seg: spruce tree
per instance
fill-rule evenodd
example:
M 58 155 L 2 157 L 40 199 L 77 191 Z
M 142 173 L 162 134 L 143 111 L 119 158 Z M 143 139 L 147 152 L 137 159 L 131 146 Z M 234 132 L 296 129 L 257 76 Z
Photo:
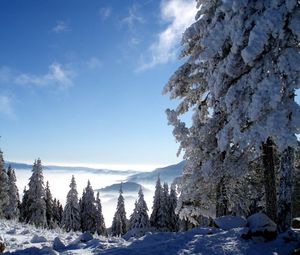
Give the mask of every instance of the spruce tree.
M 6 217 L 9 204 L 9 200 L 8 191 L 9 191 L 8 178 L 5 168 L 5 166 L 3 157 L 3 153 L 0 149 L 0 217 Z
M 23 191 L 23 195 L 22 200 L 20 207 L 20 221 L 23 222 L 28 223 L 29 219 L 29 202 L 28 191 L 25 186 Z
M 158 224 L 160 225 L 160 230 L 168 231 L 169 229 L 169 219 L 170 221 L 169 214 L 170 203 L 169 196 L 169 191 L 168 184 L 166 183 L 164 183 L 162 189 L 161 206 L 160 204 L 161 209 L 161 213 Z
M 162 201 L 163 191 L 162 186 L 160 181 L 160 177 L 158 176 L 155 188 L 155 192 L 154 197 L 152 211 L 151 215 L 150 220 L 151 227 L 157 228 L 158 229 L 162 229 L 164 226 L 160 223 L 162 223 L 161 220 L 163 214 L 162 207 Z
M 54 220 L 54 214 L 55 204 L 54 204 L 50 188 L 48 180 L 46 183 L 45 194 L 46 211 L 46 215 L 47 225 L 49 228 L 53 228 L 55 227 Z
M 123 193 L 122 184 L 121 182 L 120 188 L 117 206 L 115 214 L 113 219 L 111 231 L 113 236 L 120 236 L 124 235 L 127 231 L 127 223 L 125 207 Z
M 171 186 L 169 198 L 169 202 L 168 217 L 168 227 L 170 231 L 174 231 L 174 232 L 178 231 L 179 227 L 179 218 L 175 211 L 177 206 L 177 197 L 175 189 Z
M 70 190 L 67 195 L 67 199 L 65 207 L 63 213 L 62 222 L 62 226 L 67 232 L 72 231 L 76 231 L 80 230 L 81 221 L 80 216 L 80 210 L 78 200 L 78 194 L 76 186 L 76 184 L 74 176 L 72 176 L 71 182 L 69 186 Z
M 45 191 L 43 178 L 42 165 L 40 158 L 39 160 L 35 161 L 33 167 L 32 172 L 32 176 L 30 177 L 28 193 L 28 204 L 29 202 L 28 209 L 29 209 L 28 222 L 31 224 L 33 224 L 38 227 L 46 227 L 47 225 L 46 212 Z
M 138 194 L 138 199 L 135 203 L 135 207 L 133 212 L 130 217 L 130 223 L 129 228 L 130 230 L 137 229 L 143 230 L 145 231 L 150 227 L 150 223 L 148 213 L 148 208 L 145 200 L 144 199 L 144 195 L 142 189 L 142 187 L 140 187 Z
M 105 228 L 105 223 L 102 211 L 102 207 L 100 197 L 99 192 L 97 192 L 96 201 L 95 206 L 96 204 L 96 231 L 98 235 L 102 235 L 105 236 L 107 235 L 106 226 Z
M 16 177 L 15 172 L 11 167 L 11 165 L 9 165 L 7 173 L 8 177 L 8 190 L 9 202 L 6 214 L 6 217 L 9 219 L 15 219 L 19 218 L 20 214 L 19 205 L 20 204 L 19 195 L 18 189 L 16 185 Z
M 90 183 L 90 181 L 89 180 L 87 186 L 85 189 L 82 198 L 81 218 L 81 225 L 82 231 L 88 231 L 91 233 L 95 233 L 96 231 L 96 210 L 94 192 Z

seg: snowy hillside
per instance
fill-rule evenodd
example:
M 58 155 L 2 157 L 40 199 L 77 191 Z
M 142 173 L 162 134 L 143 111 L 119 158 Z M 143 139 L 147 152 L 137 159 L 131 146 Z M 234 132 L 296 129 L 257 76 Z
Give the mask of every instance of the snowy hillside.
M 141 254 L 148 255 L 157 254 L 161 255 L 190 254 L 216 255 L 225 254 L 236 255 L 240 254 L 259 255 L 270 255 L 275 254 L 286 255 L 290 254 L 297 246 L 297 242 L 293 241 L 288 241 L 288 233 L 281 234 L 276 240 L 267 243 L 250 241 L 246 241 L 240 238 L 241 234 L 245 232 L 244 228 L 233 229 L 226 231 L 214 228 L 196 228 L 188 232 L 170 233 L 148 233 L 143 237 L 139 239 L 135 239 L 125 240 L 121 238 L 105 237 L 94 236 L 94 239 L 88 235 L 80 235 L 80 233 L 66 233 L 59 230 L 49 230 L 37 229 L 31 226 L 10 221 L 0 220 L 0 235 L 4 238 L 6 246 L 6 250 L 4 254 L 14 254 L 19 255 L 32 254 L 37 255 L 41 254 L 45 255 L 58 254 L 90 254 L 131 255 Z
M 122 185 L 123 192 L 130 192 L 137 193 L 141 186 L 144 192 L 148 192 L 150 191 L 141 185 L 137 183 L 133 182 L 123 182 Z M 118 184 L 114 184 L 104 187 L 106 188 L 97 189 L 94 191 L 98 191 L 101 193 L 112 193 L 110 192 L 118 193 L 120 189 L 121 184 L 119 183 Z
M 185 161 L 181 161 L 180 163 L 161 168 L 158 168 L 153 171 L 144 173 L 139 173 L 132 175 L 128 177 L 128 181 L 130 181 L 140 183 L 154 183 L 157 179 L 158 175 L 159 175 L 162 182 L 166 182 L 170 183 L 177 177 L 182 175 L 183 168 L 185 164 Z

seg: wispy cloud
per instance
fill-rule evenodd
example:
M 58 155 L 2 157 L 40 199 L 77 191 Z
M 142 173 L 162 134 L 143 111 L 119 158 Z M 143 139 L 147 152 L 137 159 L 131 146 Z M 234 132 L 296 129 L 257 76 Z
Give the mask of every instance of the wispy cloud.
M 65 23 L 67 22 L 61 21 L 57 21 L 55 26 L 52 29 L 53 32 L 58 34 L 61 33 L 66 32 L 70 30 L 67 24 Z
M 26 85 L 40 87 L 54 86 L 58 89 L 65 89 L 73 85 L 73 79 L 76 75 L 75 71 L 62 65 L 58 63 L 52 63 L 48 68 L 48 72 L 44 74 L 39 75 L 27 73 L 21 73 L 7 67 L 0 67 L 0 83 L 10 84 L 15 85 Z
M 160 15 L 163 22 L 167 22 L 168 26 L 162 31 L 158 34 L 155 42 L 149 47 L 147 56 L 142 55 L 142 62 L 138 70 L 143 70 L 151 68 L 159 64 L 164 64 L 175 59 L 178 54 L 178 47 L 180 44 L 180 40 L 182 35 L 186 28 L 194 22 L 194 18 L 196 13 L 195 0 L 162 0 L 161 5 Z
M 104 7 L 100 9 L 99 12 L 100 15 L 102 20 L 106 20 L 107 19 L 111 16 L 112 12 L 112 9 L 109 7 Z
M 91 58 L 87 60 L 86 64 L 88 69 L 93 70 L 98 69 L 102 67 L 102 62 L 96 57 L 91 57 Z
M 126 17 L 122 19 L 122 23 L 128 25 L 128 26 L 131 30 L 137 23 L 144 23 L 145 21 L 145 20 L 139 13 L 139 8 L 137 4 L 135 4 L 129 8 L 128 15 Z
M 12 106 L 11 102 L 11 98 L 7 96 L 3 95 L 0 95 L 0 113 L 6 115 L 10 117 L 14 117 L 15 116 Z

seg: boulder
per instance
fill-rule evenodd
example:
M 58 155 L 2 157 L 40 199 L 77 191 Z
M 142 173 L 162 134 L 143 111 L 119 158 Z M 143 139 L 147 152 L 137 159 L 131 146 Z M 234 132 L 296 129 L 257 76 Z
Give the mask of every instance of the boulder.
M 30 242 L 33 243 L 40 243 L 47 242 L 47 239 L 46 238 L 42 236 L 34 235 L 34 236 L 31 240 Z
M 247 218 L 247 226 L 249 227 L 249 231 L 245 234 L 242 235 L 242 238 L 247 239 L 252 239 L 262 241 L 270 241 L 276 238 L 277 236 L 277 226 L 268 216 L 263 213 L 256 213 Z
M 217 227 L 224 230 L 229 230 L 235 228 L 241 228 L 246 226 L 247 225 L 247 221 L 244 217 L 236 216 L 221 216 L 223 217 L 216 218 L 214 221 Z
M 300 217 L 296 218 L 295 217 L 292 221 L 292 226 L 291 224 L 292 228 L 296 229 L 300 229 Z
M 66 247 L 62 241 L 61 241 L 59 237 L 56 237 L 53 242 L 53 249 L 57 251 L 60 251 L 65 249 Z
M 89 232 L 85 232 L 79 236 L 79 238 L 80 242 L 84 242 L 85 243 L 93 239 L 93 235 Z

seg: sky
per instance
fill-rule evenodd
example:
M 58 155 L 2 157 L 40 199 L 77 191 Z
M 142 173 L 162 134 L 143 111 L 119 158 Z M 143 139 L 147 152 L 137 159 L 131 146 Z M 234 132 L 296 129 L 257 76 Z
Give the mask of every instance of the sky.
M 180 38 L 185 29 L 193 23 L 196 9 L 194 0 L 86 0 L 29 0 L 25 1 L 9 0 L 1 0 L 0 5 L 0 130 L 1 139 L 0 144 L 6 160 L 31 163 L 39 156 L 45 164 L 80 165 L 116 169 L 124 169 L 147 170 L 179 162 L 181 158 L 176 156 L 178 145 L 172 135 L 172 127 L 167 125 L 165 109 L 174 107 L 176 103 L 161 94 L 163 87 L 181 62 L 178 58 L 180 47 Z

